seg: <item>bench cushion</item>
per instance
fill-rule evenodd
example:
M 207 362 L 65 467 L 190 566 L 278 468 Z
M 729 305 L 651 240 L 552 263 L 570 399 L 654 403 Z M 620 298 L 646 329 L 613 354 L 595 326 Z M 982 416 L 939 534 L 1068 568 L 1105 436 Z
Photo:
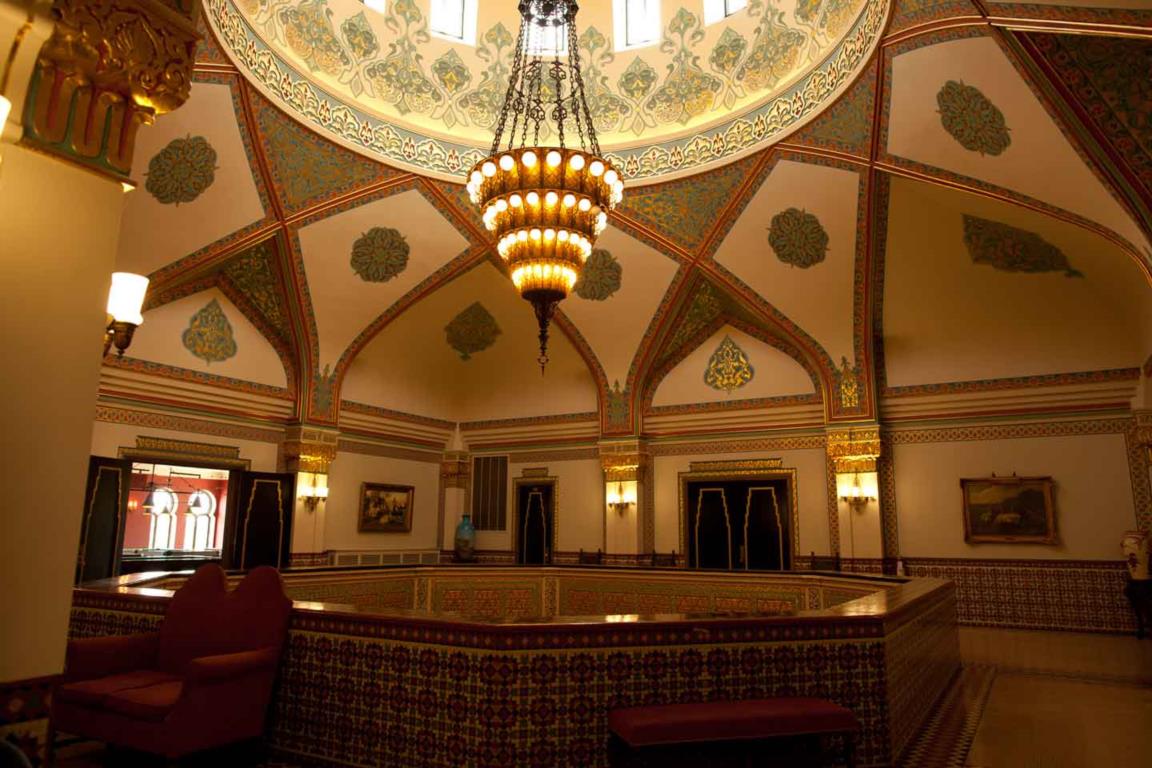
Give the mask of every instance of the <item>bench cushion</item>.
M 767 699 L 739 701 L 722 701 L 644 706 L 610 711 L 608 722 L 610 730 L 632 747 L 666 744 L 734 740 L 748 740 L 793 735 L 851 732 L 859 729 L 859 722 L 850 710 L 824 699 L 783 697 Z

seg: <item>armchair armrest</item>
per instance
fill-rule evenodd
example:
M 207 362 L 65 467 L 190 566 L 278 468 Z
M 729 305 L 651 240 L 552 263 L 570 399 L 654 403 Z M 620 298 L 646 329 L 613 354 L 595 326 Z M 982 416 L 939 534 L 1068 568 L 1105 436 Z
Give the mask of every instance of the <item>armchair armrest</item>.
M 205 683 L 236 678 L 256 673 L 275 670 L 279 660 L 280 650 L 272 646 L 255 650 L 201 657 L 190 660 L 185 669 L 185 678 L 188 683 Z
M 130 635 L 99 637 L 70 640 L 67 646 L 65 680 L 86 680 L 154 666 L 159 644 L 159 632 Z

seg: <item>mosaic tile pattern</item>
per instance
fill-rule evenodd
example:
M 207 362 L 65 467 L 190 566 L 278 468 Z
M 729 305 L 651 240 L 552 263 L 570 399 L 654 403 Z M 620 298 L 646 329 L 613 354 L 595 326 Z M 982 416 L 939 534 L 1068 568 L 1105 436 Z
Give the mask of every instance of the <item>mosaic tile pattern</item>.
M 189 203 L 195 200 L 212 185 L 215 180 L 217 153 L 205 137 L 197 136 L 174 139 L 150 159 L 146 177 L 145 189 L 161 204 L 174 204 Z
M 961 624 L 1010 628 L 1108 632 L 1134 632 L 1134 617 L 1122 591 L 1126 576 L 1123 561 L 993 560 L 906 558 L 904 564 L 908 575 L 949 579 L 957 585 L 958 620 Z

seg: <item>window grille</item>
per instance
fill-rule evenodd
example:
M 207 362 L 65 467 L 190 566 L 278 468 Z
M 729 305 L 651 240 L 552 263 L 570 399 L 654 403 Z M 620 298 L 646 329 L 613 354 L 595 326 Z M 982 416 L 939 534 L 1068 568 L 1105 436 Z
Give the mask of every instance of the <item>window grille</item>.
M 473 527 L 478 530 L 506 530 L 508 460 L 507 456 L 487 456 L 473 458 L 471 485 L 472 491 L 472 519 Z

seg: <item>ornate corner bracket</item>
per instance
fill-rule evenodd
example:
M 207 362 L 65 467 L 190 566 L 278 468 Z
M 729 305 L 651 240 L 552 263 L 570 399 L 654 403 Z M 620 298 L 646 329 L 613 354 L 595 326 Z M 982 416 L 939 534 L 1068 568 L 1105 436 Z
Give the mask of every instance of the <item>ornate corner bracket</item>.
M 468 490 L 470 481 L 471 462 L 469 453 L 460 451 L 446 451 L 443 456 L 440 467 L 440 477 L 444 488 L 458 488 Z
M 55 29 L 42 48 L 31 77 L 24 120 L 24 144 L 65 159 L 120 182 L 129 181 L 137 132 L 140 126 L 151 124 L 157 116 L 177 109 L 189 98 L 194 55 L 199 36 L 195 26 L 200 12 L 200 0 L 57 0 L 53 6 Z
M 651 460 L 645 441 L 635 439 L 615 441 L 602 441 L 599 445 L 599 455 L 606 482 L 622 481 L 642 481 L 644 472 Z

